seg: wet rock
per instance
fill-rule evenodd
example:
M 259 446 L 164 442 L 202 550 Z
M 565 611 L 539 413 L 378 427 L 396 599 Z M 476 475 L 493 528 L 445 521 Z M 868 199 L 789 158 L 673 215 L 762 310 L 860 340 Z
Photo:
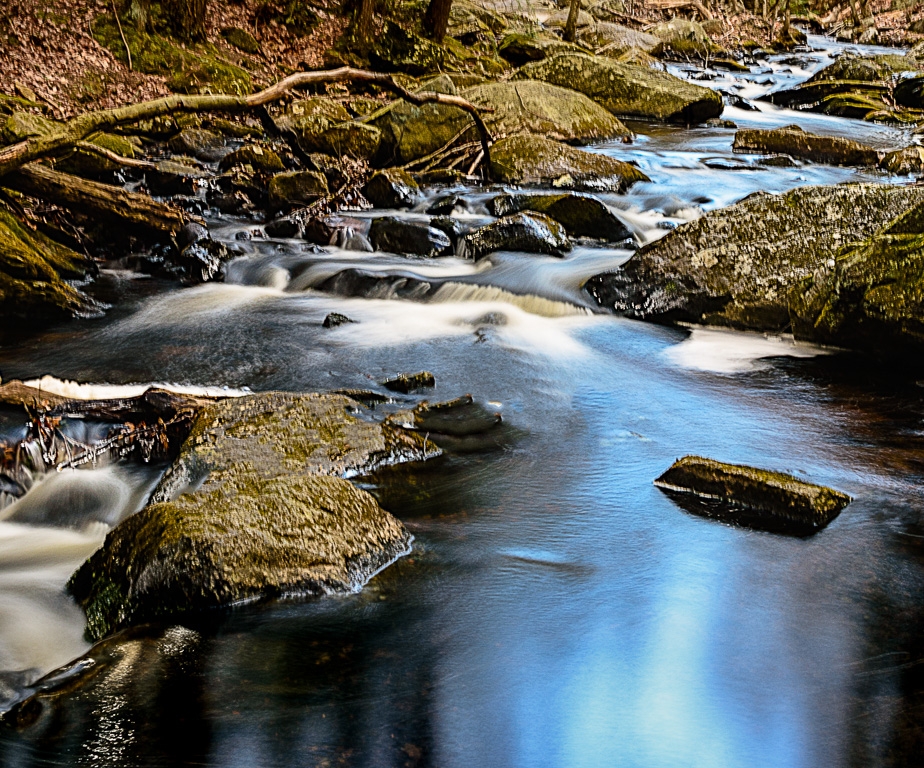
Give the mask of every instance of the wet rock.
M 290 206 L 302 206 L 314 202 L 319 198 L 329 193 L 326 177 L 322 173 L 315 171 L 291 171 L 276 174 L 272 177 L 269 184 L 269 202 L 271 207 L 278 209 Z
M 596 49 L 605 48 L 603 53 L 610 57 L 616 58 L 632 50 L 654 56 L 660 53 L 663 47 L 662 41 L 657 36 L 614 23 L 602 22 L 580 32 L 578 37 L 581 42 Z M 572 52 L 586 54 L 586 50 L 578 50 Z
M 210 172 L 196 164 L 190 158 L 174 158 L 157 162 L 155 169 L 150 169 L 145 172 L 145 177 L 149 191 L 154 195 L 164 196 L 185 195 L 194 195 L 200 183 L 211 176 Z
M 407 172 L 399 168 L 392 168 L 376 172 L 363 187 L 363 194 L 375 208 L 408 208 L 416 204 L 420 191 L 419 186 Z
M 408 394 L 424 388 L 431 388 L 435 387 L 435 378 L 433 374 L 427 371 L 423 371 L 412 374 L 403 373 L 391 378 L 381 381 L 380 384 L 386 388 L 392 391 Z
M 438 216 L 430 219 L 430 227 L 443 232 L 450 240 L 454 249 L 456 247 L 460 239 L 467 230 L 458 219 L 448 216 Z
M 695 124 L 720 115 L 723 108 L 721 96 L 714 91 L 686 82 L 667 73 L 628 64 L 623 64 L 604 57 L 578 54 L 561 54 L 523 67 L 514 77 L 539 80 L 576 90 L 592 99 L 615 115 L 687 124 Z
M 268 200 L 267 187 L 262 175 L 247 171 L 242 167 L 236 167 L 215 178 L 215 185 L 220 191 L 228 195 L 243 195 L 247 198 L 256 206 L 264 206 Z
M 916 110 L 920 110 L 924 109 L 924 75 L 918 75 L 900 80 L 894 89 L 894 99 L 900 105 Z
M 510 136 L 526 133 L 541 134 L 550 138 L 569 142 L 588 143 L 600 140 L 631 136 L 631 132 L 616 118 L 582 94 L 569 89 L 533 80 L 518 82 L 489 83 L 464 90 L 460 95 L 474 104 L 491 109 L 482 116 L 493 136 Z M 479 137 L 471 117 L 463 111 L 446 105 L 426 104 L 417 107 L 400 101 L 371 122 L 382 131 L 381 157 L 385 162 L 403 164 L 426 156 L 444 147 L 456 138 L 460 143 L 478 141 Z
M 564 228 L 557 222 L 542 213 L 516 213 L 499 219 L 492 223 L 468 233 L 462 239 L 460 255 L 477 261 L 496 251 L 518 251 L 563 257 L 571 248 L 571 243 Z
M 322 218 L 311 218 L 304 224 L 303 237 L 306 241 L 320 245 L 328 245 L 332 243 L 337 233 L 338 229 Z
M 448 236 L 441 231 L 420 222 L 391 217 L 382 217 L 374 220 L 370 228 L 369 238 L 375 250 L 399 254 L 410 254 L 431 257 L 440 255 L 451 250 L 452 245 Z
M 416 278 L 379 272 L 375 272 L 354 268 L 350 268 L 339 272 L 314 287 L 318 291 L 339 296 L 384 299 L 400 299 L 416 301 L 422 301 L 432 295 L 437 286 L 432 282 Z
M 426 209 L 426 213 L 437 216 L 448 216 L 457 210 L 468 210 L 469 205 L 467 200 L 464 196 L 452 194 L 441 197 L 435 201 Z
M 81 291 L 71 285 L 67 280 L 84 278 L 91 270 L 92 265 L 85 258 L 45 236 L 40 231 L 28 229 L 9 213 L 0 208 L 0 318 L 9 323 L 13 321 L 27 321 L 31 325 L 47 320 L 98 313 L 101 308 Z
M 197 241 L 183 248 L 169 271 L 174 275 L 189 283 L 199 283 L 212 281 L 220 277 L 222 273 L 222 265 L 230 256 L 227 246 L 208 237 Z
M 190 156 L 209 162 L 219 160 L 224 154 L 224 139 L 219 133 L 197 128 L 185 128 L 168 142 L 168 146 L 175 154 L 183 156 Z
M 852 140 L 833 136 L 824 136 L 808 133 L 797 126 L 789 126 L 782 128 L 769 130 L 757 129 L 742 129 L 736 133 L 733 145 L 734 152 L 783 154 L 819 163 L 848 166 L 874 166 L 878 164 L 879 154 L 875 149 Z
M 304 152 L 315 152 L 338 156 L 346 155 L 359 159 L 369 160 L 377 153 L 382 136 L 378 129 L 364 123 L 355 122 L 344 106 L 338 102 L 322 97 L 315 97 L 294 102 L 275 121 L 280 130 L 291 132 Z
M 576 237 L 587 237 L 615 242 L 631 237 L 631 233 L 625 225 L 611 209 L 599 199 L 590 195 L 570 193 L 547 195 L 501 195 L 492 199 L 489 204 L 489 210 L 493 215 L 503 216 L 522 211 L 532 211 L 543 213 L 564 226 L 569 235 Z
M 838 57 L 833 63 L 817 72 L 807 80 L 808 84 L 826 81 L 883 82 L 900 73 L 918 71 L 920 67 L 917 61 L 907 56 L 893 54 L 870 56 L 860 56 L 847 52 Z
M 327 315 L 322 323 L 323 328 L 333 328 L 341 325 L 350 323 L 350 324 L 358 322 L 345 315 L 336 312 L 332 312 Z
M 291 238 L 298 237 L 301 231 L 301 226 L 298 220 L 292 217 L 281 217 L 267 223 L 264 227 L 264 231 L 268 237 L 277 238 Z
M 558 188 L 584 190 L 621 192 L 637 181 L 651 181 L 648 177 L 634 166 L 604 155 L 591 153 L 539 136 L 515 136 L 498 141 L 491 149 L 491 171 L 496 180 L 504 183 L 542 186 L 551 185 Z
M 208 228 L 202 223 L 194 221 L 185 224 L 176 235 L 176 241 L 178 248 L 183 249 L 192 244 L 210 239 L 210 234 Z
M 284 164 L 278 154 L 273 150 L 257 144 L 247 144 L 221 158 L 219 165 L 219 170 L 226 171 L 237 166 L 249 166 L 252 170 L 273 173 L 285 170 Z
M 208 203 L 210 207 L 222 213 L 230 215 L 240 215 L 252 210 L 254 207 L 252 202 L 247 196 L 240 192 L 225 193 L 219 190 L 209 190 L 206 197 Z
M 794 336 L 812 341 L 865 350 L 904 359 L 924 351 L 924 202 L 920 202 L 863 242 L 841 249 L 823 269 L 817 269 L 795 290 L 791 305 Z
M 344 227 L 337 230 L 335 241 L 336 245 L 344 250 L 350 251 L 371 253 L 375 250 L 370 240 L 363 234 L 355 231 L 349 227 Z
M 847 495 L 826 487 L 804 482 L 790 475 L 740 465 L 728 464 L 696 456 L 686 456 L 675 463 L 654 482 L 656 486 L 675 495 L 690 495 L 712 502 L 718 500 L 726 505 L 708 504 L 701 507 L 684 505 L 685 509 L 749 527 L 797 535 L 807 535 L 817 532 L 829 524 L 852 499 Z
M 792 168 L 800 166 L 800 163 L 788 155 L 783 154 L 760 158 L 757 162 L 758 165 L 768 167 Z
M 924 172 L 924 147 L 915 145 L 887 153 L 880 163 L 880 167 L 892 174 L 901 175 L 918 175 Z
M 487 410 L 482 404 L 475 401 L 471 394 L 467 394 L 453 400 L 436 403 L 423 402 L 413 409 L 413 428 L 420 431 L 460 436 L 479 434 L 499 426 L 503 421 L 500 413 Z
M 687 223 L 638 251 L 621 270 L 593 277 L 585 287 L 601 305 L 635 318 L 668 322 L 681 321 L 777 332 L 787 331 L 793 323 L 790 304 L 794 293 L 819 270 L 827 270 L 842 246 L 868 235 L 919 202 L 924 202 L 924 189 L 873 184 L 802 187 L 781 195 L 755 194 L 736 204 Z
M 386 21 L 369 56 L 373 64 L 387 71 L 396 71 L 416 75 L 437 70 L 442 66 L 444 59 L 443 48 L 406 30 L 393 22 Z
M 381 509 L 373 497 L 344 479 L 382 466 L 436 456 L 440 450 L 415 433 L 362 420 L 358 403 L 343 396 L 269 393 L 218 402 L 201 411 L 181 452 L 153 493 L 149 505 L 120 524 L 107 537 L 105 543 L 71 578 L 68 588 L 86 612 L 88 633 L 97 639 L 128 626 L 188 611 L 224 606 L 243 600 L 287 594 L 317 595 L 357 591 L 374 573 L 408 551 L 411 538 L 400 522 Z

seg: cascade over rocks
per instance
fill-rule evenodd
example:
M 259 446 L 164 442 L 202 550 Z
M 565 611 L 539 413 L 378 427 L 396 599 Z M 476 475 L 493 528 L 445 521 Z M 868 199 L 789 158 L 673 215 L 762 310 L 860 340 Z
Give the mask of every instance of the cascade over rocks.
M 395 217 L 383 217 L 373 220 L 369 233 L 369 238 L 375 250 L 384 251 L 399 254 L 409 254 L 430 257 L 441 255 L 451 251 L 452 245 L 451 241 L 445 233 L 424 223 L 407 220 Z
M 666 73 L 630 64 L 624 64 L 605 57 L 569 53 L 556 55 L 523 67 L 516 74 L 514 78 L 539 80 L 579 91 L 618 116 L 631 117 L 677 123 L 696 124 L 720 115 L 723 109 L 721 96 L 710 89 L 692 84 Z
M 651 181 L 644 173 L 632 165 L 601 154 L 587 152 L 540 136 L 520 135 L 498 141 L 491 149 L 491 173 L 498 182 L 534 186 L 551 185 L 558 188 L 567 189 L 622 192 L 637 181 Z
M 794 291 L 800 291 L 804 281 L 832 269 L 840 247 L 869 235 L 912 206 L 924 201 L 924 188 L 863 184 L 803 187 L 781 195 L 755 194 L 732 206 L 709 213 L 699 219 L 683 225 L 637 252 L 620 270 L 592 277 L 585 287 L 600 304 L 631 317 L 666 322 L 681 321 L 778 332 L 796 328 L 791 310 Z
M 409 550 L 410 534 L 367 493 L 343 479 L 390 464 L 436 457 L 441 451 L 419 434 L 394 426 L 365 421 L 359 403 L 340 395 L 269 393 L 218 402 L 203 409 L 179 455 L 153 493 L 149 505 L 114 528 L 103 545 L 72 577 L 68 588 L 87 613 L 88 633 L 98 639 L 128 626 L 188 611 L 227 605 L 238 601 L 290 593 L 310 595 L 355 591 L 386 565 Z

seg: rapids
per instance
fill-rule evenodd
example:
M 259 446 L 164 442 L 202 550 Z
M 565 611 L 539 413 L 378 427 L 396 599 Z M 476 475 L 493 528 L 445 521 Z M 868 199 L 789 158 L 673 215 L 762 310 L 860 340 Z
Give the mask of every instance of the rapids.
M 921 764 L 924 727 L 924 494 L 924 394 L 909 373 L 881 369 L 856 356 L 757 334 L 661 327 L 598 314 L 580 288 L 587 277 L 625 262 L 632 249 L 581 244 L 565 259 L 504 252 L 478 263 L 313 248 L 303 241 L 234 238 L 253 223 L 227 218 L 213 222 L 213 234 L 239 250 L 222 283 L 181 289 L 111 268 L 102 275 L 104 293 L 120 300 L 104 318 L 70 323 L 0 347 L 3 378 L 43 379 L 46 389 L 99 398 L 150 382 L 225 392 L 362 388 L 400 371 L 431 370 L 437 378 L 431 401 L 470 393 L 504 415 L 504 436 L 490 445 L 463 446 L 432 465 L 388 471 L 363 482 L 415 535 L 414 552 L 378 576 L 363 593 L 311 602 L 280 601 L 214 613 L 166 631 L 183 662 L 169 676 L 146 676 L 97 697 L 75 696 L 57 717 L 29 730 L 0 729 L 0 765 L 431 766 L 757 766 L 792 768 Z M 140 507 L 162 468 L 101 467 L 38 478 L 27 496 L 0 509 L 0 698 L 86 651 L 81 611 L 63 594 L 64 582 L 118 521 Z M 859 180 L 904 183 L 883 173 L 815 165 L 774 169 L 731 151 L 732 129 L 633 124 L 637 142 L 590 148 L 636 162 L 653 180 L 607 198 L 640 243 L 753 192 Z M 856 499 L 828 528 L 808 540 L 732 528 L 686 514 L 652 485 L 653 479 L 686 452 L 786 471 L 844 490 Z M 895 128 L 786 110 L 753 99 L 808 78 L 846 46 L 812 36 L 812 52 L 772 57 L 750 74 L 672 70 L 750 100 L 756 109 L 727 108 L 723 117 L 745 127 L 801 126 L 890 148 L 910 142 L 910 136 Z M 315 290 L 326 279 L 350 267 L 427 282 L 437 288 L 422 301 L 399 299 L 387 287 L 371 298 L 342 297 Z M 466 218 L 487 221 L 488 190 L 473 189 Z M 321 321 L 336 310 L 357 322 L 325 330 Z M 14 420 L 0 423 L 7 438 L 23 428 Z M 390 214 L 421 217 L 430 199 L 411 212 Z

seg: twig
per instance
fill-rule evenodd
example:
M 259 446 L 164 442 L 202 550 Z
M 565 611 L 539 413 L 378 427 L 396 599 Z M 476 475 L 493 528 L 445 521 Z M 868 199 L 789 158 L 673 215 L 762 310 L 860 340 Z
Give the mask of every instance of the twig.
M 480 151 L 477 155 L 475 159 L 469 168 L 466 175 L 471 176 L 477 168 L 482 161 L 484 157 L 483 151 Z
M 132 158 L 127 158 L 109 150 L 89 142 L 77 142 L 75 147 L 102 157 L 115 163 L 121 166 L 147 170 L 155 170 L 157 167 L 156 163 Z
M 132 59 L 130 49 L 123 31 L 115 3 L 115 0 L 111 0 L 111 4 L 116 23 L 120 34 L 121 39 L 126 50 L 128 67 L 129 71 L 133 71 Z

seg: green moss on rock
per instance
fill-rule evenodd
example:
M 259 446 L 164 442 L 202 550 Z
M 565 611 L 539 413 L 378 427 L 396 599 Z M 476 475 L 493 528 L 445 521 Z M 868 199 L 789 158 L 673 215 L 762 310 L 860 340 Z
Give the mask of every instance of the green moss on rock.
M 292 171 L 276 174 L 269 182 L 269 198 L 271 206 L 278 209 L 288 206 L 306 205 L 313 202 L 322 196 L 328 194 L 328 187 L 326 178 L 322 173 L 314 171 Z
M 879 161 L 879 153 L 873 148 L 852 140 L 834 136 L 823 136 L 806 132 L 797 126 L 791 126 L 772 130 L 756 129 L 742 129 L 736 133 L 733 145 L 734 152 L 780 154 L 826 164 L 848 166 L 876 166 Z
M 256 144 L 247 144 L 223 157 L 219 165 L 220 171 L 226 171 L 237 166 L 248 166 L 254 170 L 269 173 L 283 171 L 285 167 L 279 155 L 273 149 Z
M 618 62 L 604 57 L 579 54 L 561 54 L 525 66 L 516 73 L 515 78 L 538 80 L 573 89 L 589 97 L 615 115 L 689 124 L 699 123 L 720 115 L 723 109 L 722 97 L 712 90 L 686 82 L 665 72 Z

